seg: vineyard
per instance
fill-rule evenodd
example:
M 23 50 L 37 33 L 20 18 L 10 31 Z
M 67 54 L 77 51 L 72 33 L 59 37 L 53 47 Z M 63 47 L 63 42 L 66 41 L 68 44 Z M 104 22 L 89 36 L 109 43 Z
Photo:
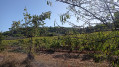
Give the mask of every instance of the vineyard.
M 0 28 L 0 67 L 119 67 L 119 0 L 32 0 L 6 1 L 0 0 L 0 9 L 2 10 L 0 13 Z
M 35 37 L 33 38 L 32 51 L 34 53 L 39 53 L 41 51 L 54 52 L 52 53 L 57 52 L 67 52 L 70 56 L 70 53 L 77 53 L 82 54 L 80 53 L 85 53 L 91 56 L 95 62 L 99 62 L 104 61 L 104 60 L 109 61 L 112 66 L 117 66 L 119 65 L 119 61 L 118 57 L 119 53 L 119 44 L 118 46 L 119 42 L 119 32 L 117 31 L 108 31 L 104 32 L 98 32 L 87 34 L 83 34 L 69 35 L 61 36 L 45 37 Z M 3 47 L 0 47 L 1 51 L 6 50 L 18 52 L 28 53 L 29 52 L 29 48 L 28 48 L 30 44 L 30 42 L 29 38 L 25 38 L 27 39 L 10 40 L 3 40 L 2 43 L 4 44 L 0 45 Z

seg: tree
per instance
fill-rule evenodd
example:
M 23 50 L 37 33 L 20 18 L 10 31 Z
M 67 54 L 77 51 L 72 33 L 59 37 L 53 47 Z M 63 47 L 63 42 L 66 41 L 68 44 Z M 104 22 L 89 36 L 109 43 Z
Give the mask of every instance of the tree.
M 3 51 L 5 48 L 5 46 L 2 42 L 3 38 L 4 40 L 4 35 L 3 37 L 2 32 L 0 32 L 0 51 Z
M 116 28 L 116 30 L 119 30 L 119 12 L 115 12 L 114 15 L 114 17 L 115 21 L 114 21 Z
M 13 33 L 11 34 L 16 34 L 18 30 L 20 27 L 20 22 L 22 21 L 13 21 L 12 28 L 11 26 L 10 31 Z
M 32 15 L 28 14 L 27 9 L 24 9 L 25 13 L 24 14 L 25 24 L 24 22 L 23 27 L 28 28 L 27 30 L 31 28 L 31 33 L 30 30 L 28 36 L 32 37 L 37 36 L 38 32 L 38 29 L 39 27 L 44 25 L 45 24 L 44 20 L 49 19 L 50 19 L 51 12 L 50 11 L 43 13 L 40 15 L 36 15 L 30 16 Z
M 20 21 L 13 21 L 12 27 L 11 28 L 12 30 L 20 28 Z
M 43 27 L 45 23 L 44 20 L 49 19 L 50 19 L 51 13 L 50 11 L 43 13 L 40 15 L 36 15 L 30 16 L 32 15 L 28 13 L 26 7 L 24 10 L 23 16 L 24 14 L 24 18 L 25 22 L 26 23 L 20 24 L 21 21 L 13 21 L 12 28 L 11 26 L 10 31 L 13 31 L 13 33 L 18 32 L 16 31 L 23 30 L 19 32 L 23 32 L 24 36 L 28 37 L 29 39 L 28 44 L 30 45 L 28 47 L 29 51 L 27 55 L 27 58 L 31 60 L 34 59 L 33 50 L 34 50 L 33 47 L 33 39 L 31 38 L 38 36 L 39 32 L 39 29 L 42 25 Z
M 85 22 L 84 25 L 87 24 L 90 26 L 90 25 L 95 24 L 94 22 L 95 20 L 106 25 L 107 27 L 113 30 L 116 30 L 116 26 L 117 27 L 115 22 L 113 21 L 115 21 L 114 14 L 115 12 L 119 12 L 118 7 L 119 9 L 119 0 L 55 0 L 61 2 L 68 4 L 69 4 L 69 8 L 68 6 L 69 11 L 66 13 L 64 14 L 66 15 L 62 14 L 65 15 L 61 17 L 65 23 L 67 18 L 66 17 L 67 14 L 70 14 L 70 12 L 75 13 L 72 15 L 76 15 L 75 16 L 79 22 L 81 21 Z M 108 25 L 109 23 L 113 23 L 113 27 L 115 28 L 113 28 L 109 25 Z M 74 24 L 73 22 L 72 24 Z
M 0 34 L 0 45 L 2 43 L 3 37 L 1 31 Z
M 28 33 L 25 35 L 31 39 L 29 41 L 31 45 L 29 45 L 28 59 L 33 59 L 34 57 L 32 51 L 33 45 L 33 41 L 32 37 L 34 37 L 38 35 L 38 30 L 39 26 L 43 26 L 45 24 L 44 20 L 49 19 L 50 19 L 51 12 L 50 11 L 43 13 L 40 15 L 34 15 L 32 16 L 28 13 L 26 8 L 24 9 L 25 13 L 23 13 L 25 21 L 25 23 L 21 25 L 26 29 L 24 30 Z

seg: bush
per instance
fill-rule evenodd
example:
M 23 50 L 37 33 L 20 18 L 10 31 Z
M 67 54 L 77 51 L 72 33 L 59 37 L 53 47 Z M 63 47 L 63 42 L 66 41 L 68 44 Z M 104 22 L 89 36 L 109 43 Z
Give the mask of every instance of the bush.
M 1 32 L 0 35 L 0 45 L 2 43 L 3 37 Z

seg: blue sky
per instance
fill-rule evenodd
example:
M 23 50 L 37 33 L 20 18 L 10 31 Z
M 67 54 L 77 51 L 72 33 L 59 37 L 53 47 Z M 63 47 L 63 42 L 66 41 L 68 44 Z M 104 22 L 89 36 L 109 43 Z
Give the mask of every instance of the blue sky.
M 49 20 L 44 21 L 46 22 L 46 25 L 44 26 L 54 26 L 54 20 L 55 20 L 57 21 L 59 25 L 68 27 L 71 25 L 66 24 L 62 25 L 60 21 L 60 17 L 59 19 L 60 14 L 64 13 L 68 10 L 65 8 L 69 6 L 68 5 L 63 3 L 57 2 L 55 2 L 55 0 L 54 1 L 52 0 L 53 2 L 52 6 L 48 6 L 46 2 L 46 0 L 0 0 L 0 31 L 5 32 L 3 31 L 8 31 L 9 29 L 7 28 L 10 28 L 12 23 L 12 21 L 16 21 L 21 20 L 25 17 L 23 17 L 24 8 L 26 7 L 28 11 L 31 15 L 35 15 L 35 14 L 39 15 L 43 12 L 51 11 L 52 12 L 51 19 Z

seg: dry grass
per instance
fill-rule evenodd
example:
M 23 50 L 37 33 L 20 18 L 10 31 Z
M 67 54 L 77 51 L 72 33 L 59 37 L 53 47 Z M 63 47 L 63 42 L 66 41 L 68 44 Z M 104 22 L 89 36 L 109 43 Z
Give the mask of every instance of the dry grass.
M 0 63 L 0 67 L 23 67 L 25 66 L 20 63 L 25 59 L 26 55 L 24 54 L 17 53 L 13 53 L 3 52 L 4 53 L 0 53 L 0 60 L 1 58 Z
M 74 53 L 70 54 L 69 58 L 67 54 L 68 53 L 56 53 L 52 54 L 42 54 L 39 56 L 38 54 L 35 58 L 37 59 L 35 60 L 46 64 L 46 65 L 50 64 L 48 65 L 53 65 L 48 67 L 108 67 L 108 63 L 104 61 L 99 63 L 96 63 L 92 60 L 94 59 L 82 60 L 84 55 L 82 54 L 81 53 L 78 57 L 77 54 Z
M 5 52 L 7 53 L 0 53 L 0 67 L 108 67 L 108 63 L 106 62 L 96 63 L 91 59 L 86 60 L 82 60 L 83 56 L 83 54 L 81 54 L 77 57 L 78 58 L 74 57 L 78 55 L 72 54 L 71 55 L 69 58 L 68 55 L 65 54 L 67 53 L 59 53 L 55 52 L 54 54 L 46 54 L 42 53 L 38 55 L 35 55 L 35 60 L 31 61 L 30 60 L 26 60 L 26 56 L 27 56 L 26 54 L 16 53 L 11 53 Z

